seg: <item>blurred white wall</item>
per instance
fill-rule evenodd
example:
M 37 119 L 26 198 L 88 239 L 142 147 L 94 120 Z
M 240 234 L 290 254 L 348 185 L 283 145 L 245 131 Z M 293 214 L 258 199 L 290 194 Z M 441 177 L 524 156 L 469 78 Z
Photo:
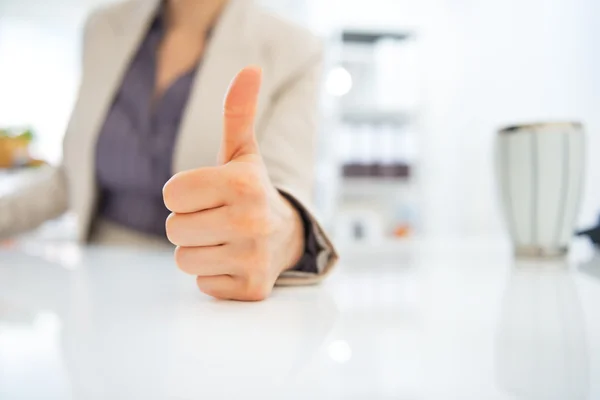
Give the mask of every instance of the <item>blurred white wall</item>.
M 600 92 L 599 55 L 594 49 L 600 28 L 592 18 L 600 9 L 596 0 L 568 0 L 554 1 L 538 0 L 468 1 L 443 1 L 435 7 L 437 11 L 427 23 L 425 42 L 428 74 L 427 135 L 424 141 L 427 151 L 425 170 L 428 186 L 426 200 L 432 214 L 428 225 L 431 230 L 451 231 L 457 229 L 470 235 L 495 230 L 499 225 L 495 204 L 492 156 L 494 129 L 501 125 L 514 122 L 564 119 L 585 121 L 589 132 L 589 159 L 588 178 L 581 223 L 592 222 L 600 208 L 600 167 L 598 159 L 600 123 Z M 447 209 L 456 209 L 453 216 Z
M 424 190 L 422 215 L 425 231 L 438 234 L 459 233 L 469 235 L 492 233 L 502 229 L 495 193 L 493 159 L 494 131 L 500 126 L 517 122 L 553 120 L 582 120 L 588 128 L 588 174 L 581 219 L 582 224 L 592 223 L 600 209 L 600 160 L 596 153 L 600 150 L 600 56 L 596 50 L 600 27 L 594 19 L 600 10 L 600 3 L 595 0 L 488 0 L 373 0 L 366 2 L 359 0 L 334 0 L 327 2 L 313 1 L 313 27 L 322 32 L 332 25 L 341 24 L 369 27 L 414 27 L 418 32 L 422 47 L 426 87 L 425 103 L 422 111 L 424 124 L 421 146 L 423 150 L 422 181 Z
M 414 27 L 418 32 L 422 47 L 426 83 L 422 138 L 423 218 L 425 231 L 438 234 L 459 233 L 468 235 L 498 232 L 501 227 L 494 191 L 492 150 L 494 131 L 500 125 L 523 121 L 578 119 L 586 123 L 589 133 L 589 162 L 587 185 L 581 223 L 591 223 L 600 209 L 600 158 L 591 152 L 600 150 L 600 71 L 600 56 L 596 50 L 600 27 L 593 18 L 600 14 L 600 4 L 595 0 L 396 0 L 296 0 L 263 0 L 279 11 L 287 14 L 323 35 L 342 25 L 373 27 Z M 85 15 L 91 7 L 111 0 L 0 0 L 0 125 L 32 122 L 41 134 L 44 151 L 52 158 L 58 158 L 62 133 L 73 101 L 78 78 L 78 32 Z

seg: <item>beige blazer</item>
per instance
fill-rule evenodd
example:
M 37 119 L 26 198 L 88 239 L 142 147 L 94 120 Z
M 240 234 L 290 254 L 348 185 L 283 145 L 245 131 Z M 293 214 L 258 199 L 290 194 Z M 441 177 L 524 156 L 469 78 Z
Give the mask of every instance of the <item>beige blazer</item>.
M 256 130 L 262 154 L 274 185 L 294 197 L 310 211 L 314 175 L 318 90 L 321 73 L 322 49 L 319 41 L 309 33 L 264 12 L 250 0 L 230 0 L 214 29 L 209 46 L 205 52 L 181 126 L 175 149 L 173 170 L 177 172 L 216 164 L 222 129 L 222 104 L 224 95 L 233 76 L 243 67 L 249 64 L 260 65 L 263 69 L 264 81 L 259 102 Z M 136 0 L 109 6 L 93 13 L 86 24 L 84 37 L 82 79 L 77 99 L 64 140 L 63 165 L 48 171 L 34 184 L 0 200 L 0 236 L 14 235 L 33 228 L 50 219 L 59 216 L 69 209 L 77 215 L 78 239 L 83 242 L 88 240 L 98 198 L 95 176 L 95 149 L 96 141 L 112 101 L 130 61 L 142 41 L 161 0 Z M 335 251 L 314 218 L 313 227 L 324 250 L 319 256 L 319 268 L 322 276 L 328 272 L 336 259 Z M 312 283 L 315 279 L 298 276 L 303 281 L 290 283 Z

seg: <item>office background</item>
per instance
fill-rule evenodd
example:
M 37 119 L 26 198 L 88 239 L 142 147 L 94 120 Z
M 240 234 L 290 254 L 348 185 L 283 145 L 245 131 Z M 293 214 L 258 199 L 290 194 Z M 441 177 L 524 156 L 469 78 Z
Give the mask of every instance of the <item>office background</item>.
M 600 3 L 594 0 L 486 0 L 334 0 L 324 1 L 262 0 L 267 7 L 302 24 L 324 38 L 328 49 L 322 103 L 318 199 L 319 212 L 336 235 L 350 241 L 372 236 L 376 240 L 405 235 L 405 230 L 437 236 L 456 235 L 467 236 L 494 235 L 503 231 L 495 190 L 493 152 L 494 132 L 499 126 L 522 122 L 554 120 L 581 120 L 588 131 L 588 168 L 580 225 L 591 225 L 600 209 L 600 162 L 594 151 L 600 148 L 600 56 L 596 50 L 600 29 L 595 18 L 600 12 Z M 32 126 L 37 133 L 34 154 L 53 163 L 60 162 L 62 137 L 75 96 L 79 77 L 80 35 L 85 16 L 94 8 L 112 0 L 0 0 L 0 126 Z M 343 169 L 369 157 L 395 158 L 393 154 L 381 155 L 352 154 L 351 145 L 376 134 L 359 117 L 358 126 L 348 127 L 346 114 L 365 109 L 361 104 L 347 105 L 350 82 L 356 91 L 360 80 L 344 65 L 347 61 L 343 32 L 406 34 L 410 39 L 400 43 L 385 42 L 369 53 L 374 64 L 370 68 L 374 102 L 385 106 L 381 130 L 386 120 L 400 114 L 411 121 L 400 124 L 408 137 L 389 145 L 409 148 L 410 182 L 404 176 L 384 179 L 368 172 Z M 382 204 L 352 197 L 352 191 L 373 192 L 377 198 L 392 192 L 396 209 L 382 211 Z M 397 66 L 386 65 L 386 49 L 397 49 L 411 59 L 410 69 L 400 60 Z M 351 219 L 358 218 L 366 225 L 358 235 Z M 409 42 L 411 51 L 401 50 Z M 344 198 L 349 189 L 349 202 Z

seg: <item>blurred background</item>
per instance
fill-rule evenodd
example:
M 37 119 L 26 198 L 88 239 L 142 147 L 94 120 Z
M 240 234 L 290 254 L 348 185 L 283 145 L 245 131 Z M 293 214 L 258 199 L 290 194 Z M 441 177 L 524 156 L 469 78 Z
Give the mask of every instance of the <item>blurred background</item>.
M 359 243 L 376 246 L 416 235 L 440 236 L 485 236 L 501 234 L 503 228 L 496 198 L 493 147 L 496 129 L 513 123 L 564 120 L 584 122 L 588 133 L 588 167 L 580 225 L 593 224 L 600 207 L 600 159 L 593 152 L 600 148 L 600 57 L 598 50 L 600 3 L 595 0 L 341 0 L 261 0 L 267 8 L 312 30 L 326 42 L 327 56 L 320 107 L 322 116 L 319 140 L 318 186 L 315 200 L 320 217 L 339 243 Z M 61 158 L 61 141 L 74 101 L 79 78 L 81 31 L 86 16 L 93 8 L 114 0 L 0 0 L 0 127 L 25 127 L 33 130 L 32 154 L 37 158 L 58 164 Z M 0 193 L 18 182 L 23 176 L 0 171 Z M 54 223 L 53 230 L 64 226 Z

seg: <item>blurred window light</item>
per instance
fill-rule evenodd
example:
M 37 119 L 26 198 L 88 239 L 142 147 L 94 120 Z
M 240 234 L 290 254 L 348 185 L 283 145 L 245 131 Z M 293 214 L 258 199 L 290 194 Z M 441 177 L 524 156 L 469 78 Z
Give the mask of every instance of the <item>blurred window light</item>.
M 349 93 L 352 88 L 353 83 L 351 74 L 345 68 L 340 66 L 332 69 L 329 73 L 327 77 L 326 84 L 326 89 L 329 94 L 336 97 L 341 97 Z
M 347 341 L 343 340 L 334 340 L 328 347 L 328 351 L 331 358 L 335 361 L 339 363 L 344 363 L 350 360 L 352 355 L 352 351 L 350 346 Z
M 60 332 L 61 328 L 61 320 L 55 313 L 44 311 L 37 314 L 34 321 L 34 326 L 36 330 L 50 336 L 55 337 Z

